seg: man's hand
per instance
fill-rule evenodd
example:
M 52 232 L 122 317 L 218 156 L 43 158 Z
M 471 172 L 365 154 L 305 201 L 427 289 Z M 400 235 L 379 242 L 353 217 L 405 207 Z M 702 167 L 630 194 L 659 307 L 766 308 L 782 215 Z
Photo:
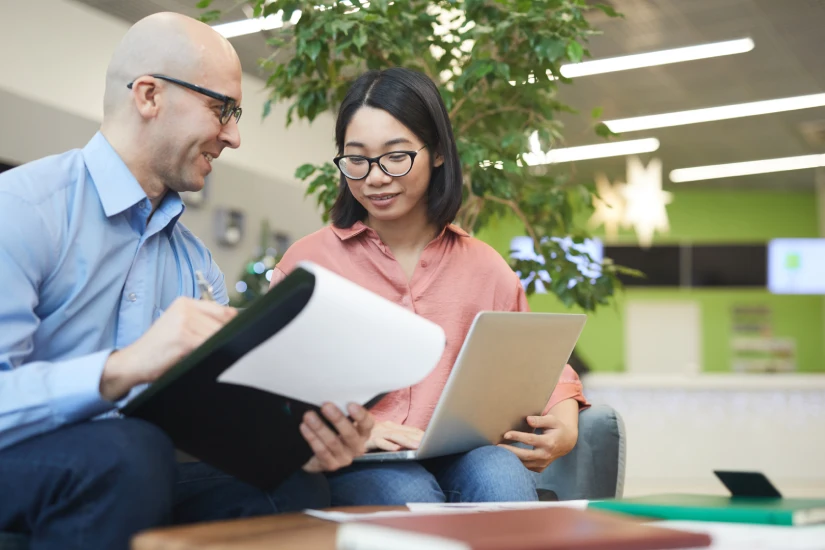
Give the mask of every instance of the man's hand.
M 371 414 L 362 406 L 352 403 L 347 406 L 352 422 L 334 405 L 326 402 L 322 408 L 322 413 L 332 424 L 338 432 L 337 436 L 313 411 L 306 412 L 299 430 L 314 452 L 313 458 L 302 467 L 309 473 L 330 472 L 349 466 L 355 457 L 363 455 L 366 451 L 366 444 L 374 425 L 374 420 Z
M 211 302 L 186 298 L 178 298 L 149 329 L 143 336 L 130 345 L 111 354 L 105 364 L 100 383 L 100 393 L 104 399 L 115 401 L 125 395 L 130 389 L 138 384 L 152 382 L 214 334 L 236 315 L 236 310 Z
M 515 431 L 507 432 L 504 436 L 505 440 L 517 441 L 533 447 L 533 449 L 526 449 L 505 444 L 497 445 L 509 450 L 518 456 L 527 469 L 536 472 L 541 472 L 553 461 L 567 454 L 575 447 L 578 436 L 578 403 L 572 398 L 559 403 L 547 414 L 543 416 L 533 416 L 527 417 L 527 422 L 531 428 L 542 430 L 542 434 L 528 433 Z

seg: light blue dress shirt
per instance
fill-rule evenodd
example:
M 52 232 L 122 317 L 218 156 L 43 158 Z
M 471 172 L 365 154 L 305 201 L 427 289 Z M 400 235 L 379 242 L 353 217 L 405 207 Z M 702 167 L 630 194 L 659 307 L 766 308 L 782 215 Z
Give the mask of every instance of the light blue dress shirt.
M 63 425 L 94 417 L 113 409 L 116 405 L 100 397 L 99 384 L 102 371 L 109 354 L 136 341 L 178 296 L 200 297 L 194 271 L 201 270 L 213 287 L 215 299 L 225 305 L 228 301 L 224 278 L 205 245 L 177 221 L 184 209 L 180 196 L 169 191 L 150 219 L 151 203 L 135 178 L 100 132 L 83 149 L 41 159 L 0 174 L 0 387 L 0 449 Z

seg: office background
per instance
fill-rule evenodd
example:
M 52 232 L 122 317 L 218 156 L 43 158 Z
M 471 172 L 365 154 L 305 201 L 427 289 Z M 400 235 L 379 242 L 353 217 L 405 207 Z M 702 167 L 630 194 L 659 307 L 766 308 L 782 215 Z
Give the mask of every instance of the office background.
M 584 381 L 591 395 L 615 405 L 628 421 L 628 492 L 654 487 L 715 488 L 709 469 L 723 467 L 764 469 L 791 493 L 825 493 L 825 439 L 820 428 L 825 414 L 825 360 L 825 298 L 820 295 L 776 295 L 763 286 L 678 286 L 630 286 L 610 305 L 591 315 L 577 351 L 592 371 Z M 823 92 L 825 88 L 825 65 L 821 37 L 825 6 L 814 0 L 779 2 L 768 0 L 617 0 L 613 3 L 626 19 L 596 21 L 605 34 L 594 38 L 590 52 L 597 58 L 742 37 L 752 37 L 756 47 L 746 54 L 580 78 L 561 97 L 584 111 L 602 105 L 607 119 Z M 825 149 L 825 107 L 701 124 L 628 133 L 627 138 L 658 137 L 660 150 L 640 155 L 643 162 L 662 159 L 664 189 L 673 195 L 667 207 L 670 231 L 655 234 L 653 246 L 766 245 L 773 238 L 825 238 L 825 176 L 822 168 L 677 184 L 666 179 L 669 170 L 691 166 L 819 153 Z M 12 1 L 3 6 L 5 25 L 0 37 L 0 162 L 10 166 L 84 145 L 97 129 L 102 115 L 103 82 L 108 58 L 129 24 L 140 16 L 163 9 L 198 13 L 183 0 L 104 1 L 43 0 L 37 3 Z M 266 220 L 272 232 L 298 238 L 323 226 L 319 214 L 293 173 L 304 162 L 320 163 L 334 155 L 331 114 L 321 115 L 311 126 L 301 122 L 284 129 L 285 108 L 277 105 L 266 120 L 260 118 L 265 95 L 253 62 L 263 37 L 233 39 L 245 63 L 243 145 L 238 151 L 226 150 L 214 167 L 203 201 L 188 208 L 182 221 L 210 246 L 232 289 L 259 241 L 261 222 Z M 757 324 L 766 339 L 789 345 L 792 369 L 786 374 L 737 374 L 737 326 Z M 592 178 L 599 171 L 615 182 L 626 178 L 624 157 L 576 162 L 576 178 Z M 478 235 L 507 256 L 513 238 L 519 236 L 518 225 L 505 218 Z M 565 117 L 571 147 L 597 141 L 578 117 Z M 638 247 L 636 234 L 626 229 L 610 241 L 600 227 L 593 232 L 608 246 Z M 243 214 L 242 234 L 232 246 L 225 245 L 225 223 L 231 213 Z M 546 294 L 530 298 L 536 311 L 564 311 L 556 299 Z M 744 266 L 740 270 L 763 270 L 765 265 Z

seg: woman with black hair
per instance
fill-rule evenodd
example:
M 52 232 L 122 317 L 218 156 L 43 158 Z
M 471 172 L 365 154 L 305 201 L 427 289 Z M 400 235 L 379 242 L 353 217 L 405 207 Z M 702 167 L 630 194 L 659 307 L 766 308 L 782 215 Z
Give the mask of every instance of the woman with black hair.
M 339 109 L 335 132 L 338 155 L 334 160 L 341 173 L 339 194 L 331 212 L 332 224 L 294 243 L 274 271 L 273 286 L 301 261 L 310 260 L 442 326 L 448 341 L 440 363 L 426 379 L 413 387 L 390 393 L 372 409 L 377 421 L 367 448 L 391 451 L 416 448 L 431 417 L 473 319 L 482 310 L 529 311 L 520 280 L 496 251 L 452 224 L 462 202 L 462 173 L 448 114 L 435 84 L 421 73 L 401 68 L 367 72 L 355 81 Z M 533 449 L 504 445 L 482 447 L 466 453 L 413 462 L 362 463 L 328 475 L 334 505 L 403 504 L 410 502 L 445 502 L 522 501 L 537 499 L 533 474 L 573 449 L 578 435 L 578 411 L 587 406 L 577 374 L 567 366 L 542 416 L 527 418 L 535 433 L 507 432 L 504 439 L 528 444 Z M 387 358 L 387 367 L 392 369 L 392 357 Z

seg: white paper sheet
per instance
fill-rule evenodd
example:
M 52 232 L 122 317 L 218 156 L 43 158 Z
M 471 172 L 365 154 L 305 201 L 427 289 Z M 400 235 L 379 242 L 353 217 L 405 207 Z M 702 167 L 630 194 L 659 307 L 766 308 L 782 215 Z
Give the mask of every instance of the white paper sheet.
M 405 517 L 453 514 L 466 514 L 482 512 L 564 507 L 585 510 L 589 501 L 585 500 L 572 500 L 570 501 L 542 502 L 504 502 L 482 503 L 407 503 L 408 510 L 372 512 L 368 513 L 356 513 L 332 511 L 310 510 L 304 510 L 307 515 L 334 522 L 345 523 L 367 519 L 372 519 L 392 517 Z
M 390 518 L 397 517 L 409 517 L 411 512 L 405 510 L 362 513 L 354 513 L 334 511 L 313 510 L 309 509 L 304 511 L 305 514 L 317 518 L 338 523 L 345 523 L 368 519 Z M 431 513 L 418 515 L 432 515 Z
M 305 262 L 298 265 L 315 274 L 316 284 L 309 302 L 291 323 L 244 356 L 221 374 L 217 381 L 253 387 L 316 405 L 329 401 L 343 409 L 348 402 L 364 403 L 378 394 L 411 386 L 425 378 L 438 363 L 445 345 L 445 335 L 440 326 L 347 280 L 315 264 Z
M 670 520 L 672 521 L 658 521 L 651 524 L 663 527 L 710 534 L 712 541 L 712 545 L 703 550 L 825 550 L 825 525 L 792 527 L 715 522 L 683 521 Z
M 511 502 L 471 503 L 408 503 L 407 506 L 412 512 L 431 513 L 437 513 L 457 511 L 472 512 L 483 512 L 513 510 L 520 510 L 542 508 L 555 508 L 560 507 L 578 509 L 583 510 L 587 508 L 589 500 L 571 500 L 567 501 Z

